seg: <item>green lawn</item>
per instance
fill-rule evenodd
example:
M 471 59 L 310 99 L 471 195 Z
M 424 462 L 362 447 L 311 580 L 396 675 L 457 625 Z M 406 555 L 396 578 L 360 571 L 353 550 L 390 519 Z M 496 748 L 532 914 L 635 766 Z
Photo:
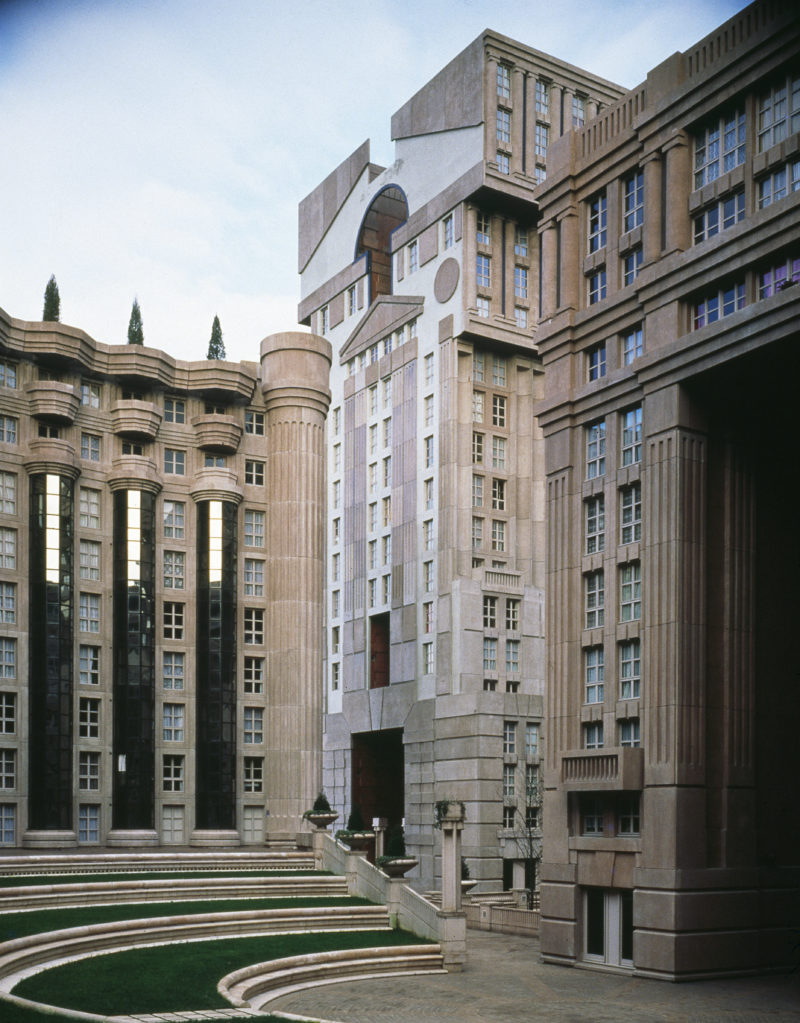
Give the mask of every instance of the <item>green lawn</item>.
M 333 876 L 330 871 L 307 870 L 300 869 L 286 870 L 277 868 L 273 870 L 249 870 L 243 869 L 227 871 L 161 871 L 139 872 L 114 872 L 94 874 L 70 874 L 24 875 L 18 874 L 0 875 L 0 887 L 24 887 L 34 885 L 47 885 L 70 884 L 89 882 L 109 882 L 135 880 L 176 879 L 180 878 L 195 879 L 225 877 L 244 877 L 252 879 L 261 877 L 306 876 Z M 2 870 L 2 860 L 0 860 L 0 870 Z
M 105 906 L 71 907 L 8 913 L 0 913 L 0 942 L 33 934 L 73 927 L 105 922 L 212 912 L 234 912 L 238 910 L 265 909 L 285 909 L 343 905 L 370 905 L 367 899 L 346 896 L 342 897 L 252 899 L 120 904 Z
M 230 1007 L 216 991 L 217 982 L 227 973 L 250 964 L 288 956 L 342 949 L 395 946 L 423 943 L 417 936 L 401 931 L 378 932 L 338 932 L 330 934 L 312 933 L 212 940 L 122 951 L 89 958 L 48 970 L 23 980 L 14 990 L 14 994 L 47 1004 L 101 1014 L 155 1013 Z M 7 1023 L 6 1007 L 0 1003 L 3 1023 Z
M 0 1018 L 3 1023 L 52 1023 L 66 1021 L 75 1022 L 74 1018 L 58 1013 L 46 1013 L 17 1006 L 11 1003 L 0 1000 Z M 273 1015 L 249 1017 L 255 1023 L 285 1023 L 285 1020 Z M 241 1018 L 237 1018 L 236 1023 L 241 1023 Z

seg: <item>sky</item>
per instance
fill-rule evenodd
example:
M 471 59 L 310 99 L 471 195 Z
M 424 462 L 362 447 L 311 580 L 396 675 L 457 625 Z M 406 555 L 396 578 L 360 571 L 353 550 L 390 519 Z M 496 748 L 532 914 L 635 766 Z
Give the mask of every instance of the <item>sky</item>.
M 214 315 L 219 315 L 228 359 L 257 359 L 262 337 L 295 328 L 300 289 L 297 267 L 297 203 L 368 137 L 374 163 L 391 164 L 390 115 L 487 27 L 630 88 L 673 52 L 686 49 L 744 6 L 743 0 L 409 0 L 27 0 L 0 0 L 0 308 L 23 321 L 41 319 L 45 283 L 55 273 L 61 297 L 61 320 L 108 344 L 125 343 L 132 299 L 140 301 L 146 343 L 181 359 L 205 358 Z

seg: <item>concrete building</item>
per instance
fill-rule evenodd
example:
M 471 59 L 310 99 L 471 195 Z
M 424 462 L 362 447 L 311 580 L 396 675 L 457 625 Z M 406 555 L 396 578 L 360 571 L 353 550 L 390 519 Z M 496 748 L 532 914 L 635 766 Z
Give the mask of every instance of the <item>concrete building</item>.
M 58 847 L 89 843 L 132 846 L 164 844 L 236 845 L 293 838 L 319 784 L 321 748 L 322 584 L 324 567 L 325 434 L 330 347 L 326 340 L 302 332 L 273 335 L 261 343 L 260 362 L 179 362 L 152 348 L 101 345 L 71 326 L 15 321 L 0 310 L 0 623 L 0 843 L 5 846 Z
M 463 856 L 485 889 L 532 884 L 540 847 L 538 773 L 544 677 L 543 593 L 544 559 L 543 445 L 533 411 L 542 394 L 541 368 L 534 345 L 539 273 L 533 189 L 543 179 L 548 144 L 623 95 L 618 87 L 487 30 L 392 116 L 396 161 L 386 169 L 370 162 L 369 142 L 364 143 L 301 203 L 299 221 L 300 321 L 331 340 L 334 351 L 328 455 L 329 486 L 324 784 L 330 800 L 344 814 L 356 802 L 365 816 L 405 822 L 407 844 L 421 862 L 415 878 L 423 886 L 438 883 L 432 804 L 447 797 L 466 803 Z
M 626 967 L 642 975 L 677 979 L 787 966 L 796 955 L 800 864 L 797 804 L 799 702 L 792 628 L 797 616 L 796 414 L 800 302 L 800 22 L 791 5 L 758 1 L 686 52 L 673 54 L 616 103 L 549 148 L 546 180 L 537 191 L 544 267 L 541 316 L 536 336 L 547 383 L 537 411 L 545 439 L 547 491 L 547 680 L 541 949 L 546 962 Z

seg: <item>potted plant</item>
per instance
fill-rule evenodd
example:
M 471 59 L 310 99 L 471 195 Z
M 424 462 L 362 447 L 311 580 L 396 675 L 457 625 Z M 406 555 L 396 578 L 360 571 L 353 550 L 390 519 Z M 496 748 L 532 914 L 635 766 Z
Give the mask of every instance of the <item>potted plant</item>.
M 360 808 L 354 803 L 347 822 L 347 827 L 336 832 L 336 838 L 350 847 L 351 850 L 363 850 L 367 848 L 375 836 L 374 832 L 366 828 Z
M 303 816 L 308 820 L 319 830 L 324 830 L 338 818 L 338 814 L 332 811 L 330 804 L 324 792 L 320 792 L 317 796 L 311 809 L 305 812 Z
M 418 864 L 417 858 L 407 856 L 403 828 L 399 826 L 393 828 L 388 837 L 386 847 L 386 854 L 378 858 L 376 865 L 390 877 L 401 877 L 409 870 Z

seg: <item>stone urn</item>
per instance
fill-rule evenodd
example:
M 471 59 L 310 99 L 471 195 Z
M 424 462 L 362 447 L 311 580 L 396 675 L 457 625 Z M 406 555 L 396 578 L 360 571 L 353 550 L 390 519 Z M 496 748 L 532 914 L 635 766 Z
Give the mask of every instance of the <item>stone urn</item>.
M 419 861 L 413 857 L 388 857 L 378 864 L 379 868 L 388 876 L 394 878 L 403 876 L 410 870 L 417 866 Z
M 323 812 L 318 813 L 312 812 L 308 812 L 305 816 L 308 821 L 318 830 L 325 830 L 338 819 L 338 813 L 332 812 L 325 813 Z

